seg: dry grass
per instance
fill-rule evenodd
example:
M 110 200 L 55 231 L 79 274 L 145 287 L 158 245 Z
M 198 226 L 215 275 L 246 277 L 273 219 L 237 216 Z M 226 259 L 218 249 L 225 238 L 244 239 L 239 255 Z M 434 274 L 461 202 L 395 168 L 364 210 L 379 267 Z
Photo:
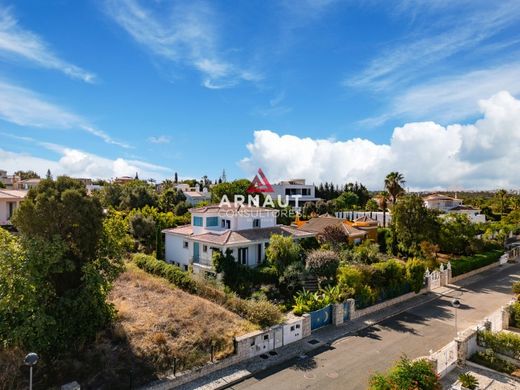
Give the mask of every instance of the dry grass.
M 211 345 L 215 346 L 215 358 L 221 358 L 233 352 L 233 337 L 255 329 L 254 325 L 235 314 L 213 303 L 175 288 L 163 279 L 149 275 L 130 263 L 126 271 L 118 278 L 110 295 L 110 300 L 115 306 L 118 312 L 118 318 L 113 331 L 113 337 L 125 339 L 135 355 L 151 363 L 157 373 L 165 372 L 173 366 L 173 358 L 177 359 L 178 367 L 189 368 L 209 361 Z

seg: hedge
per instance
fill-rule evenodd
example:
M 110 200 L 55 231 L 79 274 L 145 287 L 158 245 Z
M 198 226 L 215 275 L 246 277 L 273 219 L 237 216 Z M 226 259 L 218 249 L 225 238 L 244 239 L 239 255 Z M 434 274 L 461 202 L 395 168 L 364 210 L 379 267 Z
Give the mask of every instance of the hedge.
M 487 349 L 484 351 L 480 351 L 475 353 L 470 359 L 470 361 L 489 368 L 493 369 L 497 371 L 502 372 L 509 374 L 515 371 L 517 367 L 511 363 L 500 358 L 496 354 L 492 349 Z
M 503 355 L 516 359 L 520 359 L 520 336 L 516 334 L 507 332 L 500 332 L 482 331 L 478 333 L 478 344 L 483 347 L 492 349 L 494 351 Z
M 266 300 L 250 300 L 239 298 L 235 294 L 224 291 L 210 284 L 192 277 L 188 272 L 182 270 L 176 266 L 157 259 L 155 257 L 143 254 L 133 254 L 133 262 L 140 268 L 147 272 L 164 278 L 177 287 L 189 293 L 194 294 L 209 300 L 226 308 L 255 324 L 259 325 L 262 327 L 271 326 L 280 323 L 283 315 L 277 306 Z
M 493 250 L 486 252 L 482 253 L 471 256 L 464 256 L 458 259 L 451 261 L 452 272 L 452 276 L 457 276 L 471 271 L 491 264 L 497 262 L 504 252 L 500 250 Z

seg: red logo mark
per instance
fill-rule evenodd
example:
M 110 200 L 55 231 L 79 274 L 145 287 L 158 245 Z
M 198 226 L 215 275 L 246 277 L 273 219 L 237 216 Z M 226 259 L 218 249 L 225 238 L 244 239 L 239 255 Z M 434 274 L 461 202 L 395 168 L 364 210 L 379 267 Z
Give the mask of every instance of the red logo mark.
M 274 191 L 271 185 L 263 172 L 261 168 L 259 168 L 258 173 L 253 180 L 250 186 L 248 187 L 247 192 L 250 193 L 267 193 L 274 192 Z

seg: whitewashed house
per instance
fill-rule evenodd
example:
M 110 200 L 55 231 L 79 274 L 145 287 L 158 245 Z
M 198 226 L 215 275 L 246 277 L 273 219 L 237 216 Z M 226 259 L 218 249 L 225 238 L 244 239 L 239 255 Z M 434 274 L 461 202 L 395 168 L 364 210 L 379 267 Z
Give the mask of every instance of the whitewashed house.
M 15 210 L 23 200 L 28 192 L 26 191 L 16 190 L 12 190 L 0 189 L 0 226 L 10 225 L 10 220 Z
M 471 206 L 464 205 L 462 199 L 454 198 L 445 195 L 437 194 L 433 194 L 423 198 L 424 203 L 427 208 L 441 211 L 442 213 L 457 214 L 463 214 L 467 216 L 471 222 L 476 223 L 485 222 L 486 218 L 484 214 L 480 214 L 480 209 L 475 208 Z
M 271 235 L 276 234 L 291 236 L 295 239 L 313 237 L 316 233 L 300 231 L 293 227 L 276 224 L 276 210 L 270 208 L 254 207 L 232 203 L 228 206 L 214 205 L 191 209 L 192 219 L 191 224 L 174 228 L 162 230 L 165 235 L 165 258 L 167 262 L 173 263 L 186 270 L 191 264 L 195 273 L 204 272 L 214 272 L 212 264 L 212 255 L 214 250 L 219 250 L 225 253 L 227 249 L 231 249 L 235 260 L 241 264 L 254 267 L 263 262 L 265 258 L 265 250 L 269 243 Z
M 186 198 L 187 203 L 192 206 L 196 206 L 202 202 L 211 202 L 211 192 L 205 187 L 201 190 L 198 184 L 192 187 L 185 183 L 180 183 L 173 186 L 178 190 L 182 191 Z
M 279 183 L 272 185 L 273 191 L 272 198 L 277 199 L 279 195 L 283 199 L 288 199 L 289 205 L 296 209 L 296 203 L 300 209 L 307 202 L 316 202 L 321 199 L 315 196 L 315 186 L 312 184 L 306 184 L 305 179 L 292 179 L 279 182 Z

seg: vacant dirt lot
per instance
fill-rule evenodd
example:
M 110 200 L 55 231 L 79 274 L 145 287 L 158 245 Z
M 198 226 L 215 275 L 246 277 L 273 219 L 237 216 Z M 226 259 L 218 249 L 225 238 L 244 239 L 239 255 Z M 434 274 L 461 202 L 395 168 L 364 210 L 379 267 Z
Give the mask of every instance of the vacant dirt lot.
M 118 311 L 118 318 L 114 331 L 115 338 L 125 339 L 134 354 L 152 365 L 158 373 L 166 372 L 172 368 L 175 357 L 177 368 L 187 368 L 209 361 L 213 344 L 214 356 L 219 359 L 233 352 L 233 337 L 255 329 L 252 324 L 233 313 L 207 300 L 191 295 L 173 287 L 163 279 L 150 275 L 129 263 L 127 271 L 118 278 L 109 298 Z

